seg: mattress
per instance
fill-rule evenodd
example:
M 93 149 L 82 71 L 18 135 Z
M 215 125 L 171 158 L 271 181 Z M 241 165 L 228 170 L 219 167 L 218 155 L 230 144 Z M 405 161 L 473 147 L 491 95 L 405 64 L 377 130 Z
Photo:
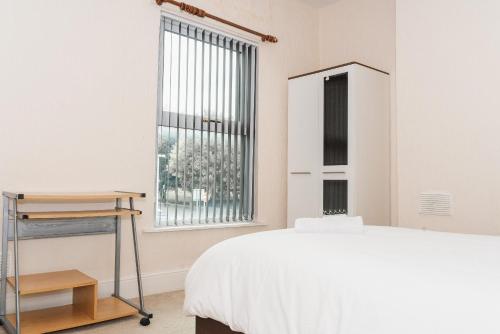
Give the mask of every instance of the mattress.
M 421 334 L 500 333 L 500 237 L 445 233 L 389 227 L 371 226 L 360 234 L 319 234 L 297 233 L 292 229 L 257 233 L 229 239 L 210 248 L 195 262 L 186 279 L 186 295 L 184 309 L 187 314 L 216 320 L 228 325 L 232 330 L 250 334 Z

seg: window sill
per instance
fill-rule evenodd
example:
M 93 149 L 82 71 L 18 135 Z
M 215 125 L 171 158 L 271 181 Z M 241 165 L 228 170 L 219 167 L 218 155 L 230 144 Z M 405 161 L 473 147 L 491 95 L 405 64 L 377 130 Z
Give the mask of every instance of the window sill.
M 268 225 L 264 223 L 254 222 L 245 222 L 243 223 L 240 222 L 236 223 L 220 223 L 216 224 L 196 225 L 171 226 L 167 227 L 157 227 L 147 228 L 142 231 L 148 233 L 172 232 L 181 231 L 198 230 L 219 229 L 230 228 L 253 227 L 262 227 Z

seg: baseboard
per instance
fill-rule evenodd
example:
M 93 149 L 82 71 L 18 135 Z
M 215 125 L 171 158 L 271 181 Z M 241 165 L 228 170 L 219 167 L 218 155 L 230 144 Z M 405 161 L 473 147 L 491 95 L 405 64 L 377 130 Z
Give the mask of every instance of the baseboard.
M 189 269 L 179 269 L 177 270 L 143 274 L 142 278 L 144 295 L 149 295 L 173 291 L 184 290 L 184 281 Z M 66 291 L 35 296 L 27 296 L 21 298 L 21 307 L 23 311 L 63 305 L 72 303 L 72 295 L 70 290 Z M 134 298 L 138 296 L 138 292 L 137 281 L 134 275 L 120 279 L 120 295 L 126 298 Z M 114 280 L 99 281 L 98 292 L 100 298 L 110 296 L 114 291 Z M 14 312 L 14 294 L 12 289 L 8 288 L 7 299 L 7 312 L 10 313 Z
M 143 274 L 142 277 L 144 295 L 149 295 L 173 291 L 182 290 L 184 289 L 184 283 L 188 270 L 189 269 L 180 269 L 178 270 L 166 271 L 162 272 Z M 136 276 L 130 276 L 125 278 L 121 279 L 120 287 L 122 296 L 126 298 L 134 298 L 138 296 L 138 290 Z M 102 297 L 108 296 L 114 292 L 114 280 L 99 281 L 99 296 Z

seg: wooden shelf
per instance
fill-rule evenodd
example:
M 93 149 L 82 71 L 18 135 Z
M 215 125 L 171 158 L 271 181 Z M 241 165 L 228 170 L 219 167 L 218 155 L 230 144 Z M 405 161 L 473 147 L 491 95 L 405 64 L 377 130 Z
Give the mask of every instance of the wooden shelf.
M 67 329 L 96 323 L 119 318 L 134 315 L 138 313 L 136 309 L 121 301 L 113 297 L 98 300 L 97 305 L 97 311 L 94 319 L 75 305 L 69 305 L 33 311 L 21 312 L 20 316 L 21 322 L 21 333 L 26 334 L 36 334 L 45 333 Z M 6 318 L 15 326 L 15 314 L 10 314 Z
M 21 296 L 69 289 L 73 289 L 73 304 L 31 311 L 20 312 L 21 330 L 23 334 L 45 333 L 67 329 L 123 317 L 137 314 L 138 312 L 135 308 L 114 297 L 97 300 L 97 280 L 84 274 L 77 270 L 68 270 L 64 271 L 26 275 L 21 275 L 19 279 L 19 287 Z M 7 318 L 15 327 L 15 314 L 8 314 Z M 14 277 L 8 277 L 8 283 L 14 287 Z
M 119 199 L 123 199 L 145 197 L 145 193 L 144 193 L 114 191 L 112 192 L 80 193 L 9 193 L 16 197 L 21 203 L 26 202 L 43 202 L 47 203 L 54 202 L 58 203 L 65 202 L 105 202 Z
M 117 209 L 101 210 L 75 211 L 61 211 L 39 212 L 18 212 L 18 219 L 59 219 L 82 218 L 102 217 L 125 216 L 136 215 L 140 215 L 143 213 L 139 210 L 133 210 L 122 208 Z
M 64 271 L 44 273 L 25 275 L 21 275 L 19 278 L 20 295 L 26 295 L 42 293 L 68 289 L 86 286 L 96 285 L 98 281 L 77 270 L 68 270 Z M 11 286 L 15 286 L 15 281 L 14 277 L 8 277 L 7 280 Z

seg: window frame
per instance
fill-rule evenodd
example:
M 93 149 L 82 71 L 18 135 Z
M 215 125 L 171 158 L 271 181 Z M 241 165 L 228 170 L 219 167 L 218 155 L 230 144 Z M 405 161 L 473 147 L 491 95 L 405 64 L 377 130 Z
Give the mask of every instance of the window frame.
M 212 26 L 204 24 L 186 17 L 167 12 L 162 12 L 160 19 L 158 65 L 157 100 L 157 110 L 155 120 L 155 170 L 154 189 L 155 193 L 154 200 L 154 219 L 153 228 L 145 230 L 149 232 L 154 232 L 184 230 L 193 230 L 217 228 L 229 228 L 251 226 L 266 226 L 266 224 L 257 221 L 257 172 L 258 155 L 257 151 L 258 137 L 257 133 L 258 123 L 259 60 L 260 40 L 251 40 L 238 34 Z M 253 108 L 254 112 L 253 119 L 253 151 L 251 167 L 252 179 L 252 196 L 251 219 L 244 221 L 231 219 L 223 222 L 210 222 L 187 224 L 161 226 L 158 222 L 159 172 L 159 147 L 158 143 L 159 135 L 158 126 L 173 127 L 173 120 L 179 118 L 179 124 L 184 123 L 178 129 L 207 131 L 228 134 L 228 130 L 233 128 L 233 135 L 246 135 L 251 133 L 250 124 L 246 127 L 238 125 L 243 122 L 230 120 L 226 122 L 225 132 L 219 131 L 222 127 L 222 121 L 202 119 L 200 115 L 191 115 L 168 111 L 164 111 L 163 100 L 164 66 L 165 34 L 165 18 L 208 31 L 245 44 L 255 48 L 254 60 L 254 69 Z M 195 127 L 189 125 L 193 123 L 193 116 Z

